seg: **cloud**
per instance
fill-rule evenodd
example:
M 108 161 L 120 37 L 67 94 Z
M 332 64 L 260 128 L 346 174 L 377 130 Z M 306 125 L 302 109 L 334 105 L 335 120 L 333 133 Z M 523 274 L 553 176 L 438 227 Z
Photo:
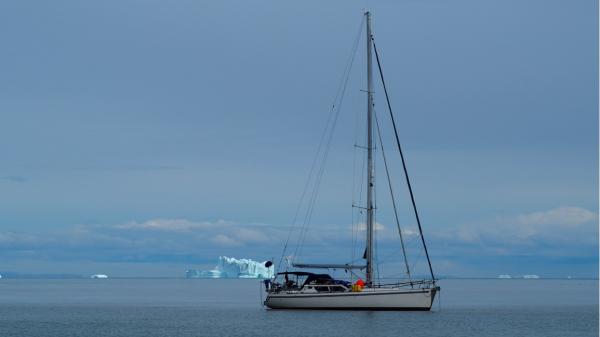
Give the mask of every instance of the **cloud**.
M 223 220 L 219 220 L 215 222 L 196 222 L 184 219 L 153 219 L 141 223 L 135 222 L 131 222 L 115 225 L 114 228 L 123 229 L 157 230 L 158 231 L 172 231 L 176 232 L 189 231 L 200 229 L 209 229 L 214 227 L 231 225 L 232 223 Z
M 551 210 L 534 212 L 499 218 L 484 222 L 459 225 L 453 230 L 446 230 L 442 232 L 434 233 L 436 240 L 450 242 L 456 245 L 467 244 L 479 245 L 482 250 L 491 251 L 503 254 L 508 254 L 519 251 L 519 247 L 532 251 L 536 249 L 550 250 L 557 247 L 592 246 L 597 246 L 598 224 L 598 215 L 592 211 L 579 207 L 563 206 Z
M 288 232 L 286 227 L 255 223 L 240 223 L 226 220 L 206 221 L 196 221 L 185 219 L 171 219 L 160 218 L 144 221 L 133 221 L 117 224 L 83 224 L 60 230 L 43 232 L 0 232 L 0 256 L 5 259 L 29 258 L 55 260 L 82 260 L 124 262 L 154 262 L 158 261 L 193 262 L 205 259 L 213 260 L 216 256 L 225 255 L 261 258 L 270 257 L 279 252 Z
M 419 233 L 415 230 L 410 229 L 406 229 L 402 228 L 401 231 L 402 231 L 402 235 L 405 237 L 419 236 Z
M 270 240 L 264 231 L 254 229 L 244 228 L 237 228 L 234 234 L 236 238 L 242 242 L 249 243 L 265 243 Z
M 202 221 L 183 219 L 156 218 L 143 221 L 131 221 L 118 224 L 83 224 L 60 230 L 43 232 L 0 232 L 0 259 L 16 261 L 23 258 L 40 260 L 69 261 L 75 260 L 105 262 L 160 262 L 197 263 L 201 261 L 211 261 L 219 255 L 241 256 L 258 259 L 270 258 L 279 255 L 289 233 L 290 227 L 270 224 L 237 222 L 228 220 Z M 457 257 L 482 256 L 515 256 L 536 254 L 540 256 L 588 256 L 597 250 L 597 214 L 584 208 L 564 206 L 544 211 L 539 211 L 492 219 L 488 221 L 447 227 L 426 233 L 428 244 L 434 254 Z M 297 241 L 303 241 L 305 258 L 316 259 L 326 256 L 333 260 L 345 261 L 350 246 L 359 256 L 364 248 L 363 240 L 356 240 L 356 234 L 349 230 L 347 225 L 330 225 L 313 225 L 303 240 L 301 235 L 302 227 L 297 225 L 291 236 L 289 254 L 296 254 L 294 250 Z M 388 250 L 390 256 L 399 254 L 397 226 L 376 223 L 377 241 L 383 251 Z M 407 250 L 414 256 L 421 254 L 421 245 L 418 232 L 411 226 L 403 226 L 403 233 Z M 364 223 L 353 229 L 365 230 Z
M 222 234 L 218 234 L 211 239 L 211 242 L 224 246 L 239 246 L 242 244 L 241 243 L 230 237 Z
M 260 259 L 278 256 L 290 232 L 290 226 L 238 222 L 226 220 L 206 221 L 198 221 L 180 218 L 158 218 L 142 221 L 131 221 L 114 224 L 83 224 L 55 231 L 37 232 L 0 232 L 0 259 L 10 259 L 17 260 L 21 258 L 70 261 L 75 260 L 89 260 L 99 262 L 181 262 L 192 263 L 203 260 L 211 260 L 220 255 L 240 256 Z M 328 224 L 312 226 L 301 241 L 307 253 L 326 252 L 331 257 L 347 252 L 344 247 L 352 242 L 352 231 L 344 231 L 343 226 Z M 290 246 L 295 248 L 300 238 L 301 226 L 296 226 L 291 236 Z M 375 229 L 387 241 L 386 227 L 378 222 Z M 395 226 L 388 229 L 396 231 Z
M 376 222 L 373 228 L 375 232 L 376 231 L 384 231 L 386 228 L 387 227 L 378 222 Z M 358 230 L 361 231 L 366 231 L 366 223 L 359 223 L 358 226 Z
M 522 225 L 528 226 L 551 225 L 556 225 L 573 226 L 583 224 L 595 220 L 597 216 L 595 213 L 583 208 L 577 207 L 569 207 L 565 206 L 543 212 L 536 212 L 517 216 L 516 222 Z
M 0 232 L 0 247 L 14 247 L 25 246 L 33 244 L 37 244 L 41 242 L 51 242 L 53 238 L 49 237 L 40 236 L 34 233 L 29 233 L 7 232 Z

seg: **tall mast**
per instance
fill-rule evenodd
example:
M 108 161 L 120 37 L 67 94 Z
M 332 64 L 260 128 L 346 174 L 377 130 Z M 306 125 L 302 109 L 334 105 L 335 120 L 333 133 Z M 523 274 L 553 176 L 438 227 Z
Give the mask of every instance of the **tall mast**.
M 374 183 L 375 175 L 373 161 L 373 101 L 372 78 L 372 57 L 371 53 L 372 49 L 371 28 L 371 13 L 367 11 L 365 14 L 366 16 L 367 26 L 366 30 L 367 38 L 367 94 L 368 98 L 367 107 L 367 149 L 368 153 L 367 176 L 367 232 L 366 255 L 366 284 L 371 287 L 373 280 L 373 246 L 374 208 L 373 201 Z

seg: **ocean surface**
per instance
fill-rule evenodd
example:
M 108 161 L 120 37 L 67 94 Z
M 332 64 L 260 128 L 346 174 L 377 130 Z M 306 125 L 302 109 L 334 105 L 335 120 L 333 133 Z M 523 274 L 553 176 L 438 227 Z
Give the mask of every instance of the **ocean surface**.
M 598 336 L 598 280 L 441 280 L 441 303 L 436 302 L 432 312 L 288 311 L 267 310 L 261 306 L 261 285 L 258 280 L 142 279 L 22 280 L 3 278 L 0 282 L 0 336 L 47 337 L 156 336 L 278 336 L 282 337 L 305 336 L 479 336 L 558 336 L 563 337 Z

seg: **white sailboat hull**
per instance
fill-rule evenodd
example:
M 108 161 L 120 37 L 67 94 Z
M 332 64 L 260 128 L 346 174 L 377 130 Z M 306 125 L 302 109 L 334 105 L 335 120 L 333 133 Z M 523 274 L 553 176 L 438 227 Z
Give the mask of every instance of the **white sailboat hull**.
M 343 310 L 430 310 L 434 300 L 438 288 L 434 287 L 427 289 L 366 289 L 361 292 L 323 293 L 308 293 L 294 292 L 269 294 L 265 302 L 266 306 L 272 309 L 308 309 Z

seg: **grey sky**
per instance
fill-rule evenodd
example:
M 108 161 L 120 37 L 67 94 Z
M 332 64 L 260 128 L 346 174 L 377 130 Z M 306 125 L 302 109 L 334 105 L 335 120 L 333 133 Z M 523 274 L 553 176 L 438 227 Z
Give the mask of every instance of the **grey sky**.
M 98 265 L 121 274 L 131 271 L 137 275 L 167 275 L 191 265 L 209 263 L 221 254 L 264 259 L 280 253 L 280 235 L 292 219 L 320 135 L 361 18 L 364 1 L 303 2 L 257 1 L 113 1 L 91 2 L 61 1 L 7 1 L 0 3 L 0 120 L 0 270 L 38 269 L 92 272 L 85 267 Z M 598 177 L 598 68 L 597 3 L 591 0 L 577 1 L 408 0 L 368 2 L 374 16 L 374 29 L 425 227 L 442 274 L 491 275 L 542 266 L 536 273 L 597 275 L 597 240 L 587 241 L 597 233 Z M 364 58 L 359 50 L 315 216 L 315 224 L 343 231 L 350 225 L 351 165 L 356 115 L 364 112 Z M 231 223 L 230 227 L 195 228 L 171 233 L 118 227 L 130 223 L 143 224 L 156 219 L 197 223 Z M 245 227 L 257 231 L 254 241 L 235 236 Z M 533 214 L 551 214 L 539 221 L 518 220 Z M 389 213 L 377 219 L 391 229 Z M 239 244 L 223 244 L 218 235 L 226 236 Z M 383 96 L 376 96 L 376 105 L 383 114 Z M 345 253 L 344 240 L 335 243 Z M 272 240 L 257 241 L 261 234 Z M 135 267 L 121 269 L 123 262 Z

